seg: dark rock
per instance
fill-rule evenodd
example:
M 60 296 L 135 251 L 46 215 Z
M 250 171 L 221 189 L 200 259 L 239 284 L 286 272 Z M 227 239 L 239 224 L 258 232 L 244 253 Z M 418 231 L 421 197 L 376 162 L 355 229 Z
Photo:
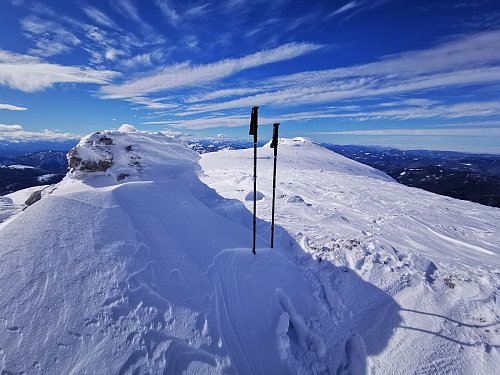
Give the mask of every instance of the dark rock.
M 120 181 L 124 179 L 130 175 L 123 173 L 119 175 L 118 174 L 117 180 Z
M 78 166 L 79 166 L 82 160 L 81 158 L 77 156 L 77 152 L 76 148 L 72 148 L 67 155 L 68 162 L 69 166 L 69 168 L 74 168 Z
M 87 172 L 104 172 L 112 166 L 113 164 L 112 160 L 101 160 L 97 161 L 82 161 L 80 170 Z
M 26 205 L 29 206 L 35 203 L 41 199 L 41 194 L 43 190 L 39 190 L 34 192 L 33 192 L 25 202 Z
M 113 144 L 113 140 L 111 138 L 104 136 L 99 139 L 99 142 L 102 143 L 106 145 L 111 145 Z
M 132 145 L 130 145 L 126 147 L 125 150 L 128 152 L 132 151 Z

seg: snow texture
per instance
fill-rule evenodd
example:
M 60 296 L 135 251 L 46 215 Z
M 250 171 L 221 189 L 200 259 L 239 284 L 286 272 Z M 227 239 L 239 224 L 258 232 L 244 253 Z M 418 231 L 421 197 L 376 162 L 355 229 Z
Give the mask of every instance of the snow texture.
M 68 156 L 73 167 L 61 183 L 45 188 L 41 200 L 8 218 L 0 228 L 0 372 L 34 374 L 182 374 L 239 374 L 494 373 L 499 360 L 498 305 L 496 295 L 499 285 L 499 210 L 438 196 L 399 185 L 385 174 L 330 152 L 305 139 L 279 141 L 276 248 L 268 249 L 272 187 L 272 149 L 259 148 L 259 181 L 257 255 L 251 253 L 253 202 L 244 200 L 253 187 L 252 150 L 223 151 L 201 157 L 176 138 L 161 133 L 149 134 L 127 129 L 89 134 Z M 18 192 L 16 200 L 10 197 L 10 207 L 30 194 Z
M 382 173 L 322 148 L 306 138 L 281 139 L 278 148 L 278 157 L 275 242 L 280 249 L 294 247 L 297 261 L 313 287 L 315 295 L 337 326 L 327 341 L 341 358 L 337 373 L 434 374 L 497 374 L 500 361 L 500 308 L 497 294 L 500 286 L 500 209 L 449 198 L 401 185 Z M 202 155 L 203 181 L 224 197 L 241 201 L 251 210 L 253 202 L 246 202 L 245 195 L 252 187 L 251 150 L 227 151 Z M 263 220 L 259 224 L 259 234 L 266 239 L 270 238 L 273 164 L 273 151 L 268 144 L 259 150 L 259 171 L 258 188 L 265 197 L 257 203 L 257 215 Z

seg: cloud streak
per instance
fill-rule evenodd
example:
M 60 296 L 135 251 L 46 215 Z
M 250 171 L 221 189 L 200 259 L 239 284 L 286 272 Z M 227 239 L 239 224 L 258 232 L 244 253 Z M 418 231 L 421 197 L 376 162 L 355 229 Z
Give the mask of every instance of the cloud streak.
M 119 73 L 108 70 L 98 70 L 75 66 L 67 66 L 45 62 L 37 58 L 31 56 L 16 54 L 2 50 L 0 50 L 0 85 L 4 85 L 14 89 L 26 92 L 33 92 L 42 90 L 51 87 L 55 84 L 66 83 L 92 83 L 102 85 L 108 84 L 112 78 L 116 77 Z
M 117 85 L 111 85 L 101 89 L 104 98 L 124 98 L 131 97 L 168 90 L 173 88 L 198 86 L 207 83 L 217 81 L 241 71 L 276 62 L 291 59 L 320 49 L 323 46 L 310 43 L 290 43 L 269 50 L 265 50 L 236 59 L 227 59 L 209 64 L 193 66 L 188 63 L 184 63 L 166 67 L 159 73 L 130 81 Z
M 198 104 L 190 98 L 189 114 L 200 113 L 241 108 L 256 105 L 271 105 L 277 107 L 290 107 L 308 104 L 322 104 L 348 99 L 379 98 L 391 95 L 440 89 L 470 85 L 500 83 L 500 57 L 495 46 L 500 45 L 500 29 L 458 38 L 428 49 L 387 56 L 377 62 L 355 66 L 317 71 L 310 71 L 275 77 L 259 81 L 259 87 L 254 87 L 246 82 L 245 89 L 259 88 L 257 93 L 249 96 L 242 96 L 224 101 L 205 101 Z M 241 87 L 226 88 L 226 90 L 236 90 Z
M 180 17 L 178 13 L 177 13 L 169 0 L 155 0 L 156 5 L 157 5 L 168 20 L 172 25 L 177 25 L 180 21 Z
M 31 15 L 21 20 L 21 25 L 27 37 L 35 42 L 36 48 L 30 48 L 29 53 L 34 55 L 47 57 L 69 51 L 73 47 L 78 45 L 81 43 L 80 39 L 71 32 L 54 22 L 43 19 L 37 16 Z
M 27 108 L 13 105 L 4 103 L 0 103 L 0 109 L 8 110 L 13 111 L 23 111 L 27 110 Z
M 82 9 L 87 16 L 95 22 L 101 26 L 103 26 L 112 29 L 119 29 L 119 27 L 115 22 L 102 12 L 96 8 L 95 8 L 91 6 L 87 5 L 82 7 Z
M 0 124 L 0 140 L 30 140 L 37 139 L 52 140 L 73 139 L 77 139 L 81 138 L 81 135 L 74 134 L 70 133 L 64 133 L 46 129 L 39 131 L 31 131 L 25 130 L 22 126 L 18 124 L 8 125 L 4 124 Z
M 358 130 L 342 131 L 320 132 L 314 132 L 309 134 L 326 135 L 345 135 L 368 136 L 440 136 L 447 137 L 451 136 L 474 137 L 479 136 L 481 137 L 500 136 L 500 128 L 489 128 L 478 127 L 474 128 L 458 128 L 436 129 L 393 129 L 371 130 Z

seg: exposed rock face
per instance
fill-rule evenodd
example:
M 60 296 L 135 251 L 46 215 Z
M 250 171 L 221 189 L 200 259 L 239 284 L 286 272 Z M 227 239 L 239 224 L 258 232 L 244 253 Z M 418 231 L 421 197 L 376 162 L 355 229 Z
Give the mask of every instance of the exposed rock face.
M 98 161 L 83 161 L 80 168 L 82 171 L 89 172 L 104 172 L 113 165 L 113 164 L 112 160 L 100 160 Z
M 99 139 L 99 143 L 100 142 L 106 145 L 111 145 L 113 144 L 113 140 L 112 139 L 105 136 Z
M 32 193 L 25 202 L 26 205 L 29 206 L 35 203 L 41 199 L 43 188 L 42 190 L 38 190 Z
M 106 148 L 113 145 L 113 139 L 104 135 L 98 139 L 88 138 L 83 143 L 78 145 L 70 151 L 67 155 L 69 167 L 71 169 L 89 173 L 98 172 L 106 172 L 113 164 L 113 155 L 111 151 Z M 102 133 L 94 133 L 95 137 Z
M 68 163 L 70 169 L 79 166 L 82 160 L 81 158 L 77 156 L 77 150 L 76 148 L 72 148 L 67 155 Z
M 117 181 L 120 181 L 128 177 L 130 175 L 123 173 L 119 175 L 118 174 Z

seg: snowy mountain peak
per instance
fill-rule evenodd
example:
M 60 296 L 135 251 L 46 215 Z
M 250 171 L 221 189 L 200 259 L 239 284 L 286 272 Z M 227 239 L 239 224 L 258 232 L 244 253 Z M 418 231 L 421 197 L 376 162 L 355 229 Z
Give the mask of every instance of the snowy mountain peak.
M 305 139 L 280 140 L 277 175 L 275 249 L 269 249 L 272 186 L 273 150 L 266 146 L 258 150 L 257 255 L 251 254 L 252 204 L 244 199 L 253 188 L 253 149 L 198 155 L 179 140 L 160 133 L 143 133 L 127 127 L 114 131 L 96 132 L 84 138 L 68 155 L 72 170 L 63 182 L 46 188 L 42 197 L 0 228 L 0 373 L 51 374 L 111 373 L 116 374 L 278 374 L 457 373 L 494 374 L 500 359 L 498 298 L 500 261 L 498 257 L 500 217 L 498 209 L 450 199 L 400 185 L 379 171 L 345 158 Z
M 188 170 L 192 172 L 198 169 L 198 154 L 190 149 L 179 139 L 160 133 L 153 133 L 139 132 L 129 125 L 122 125 L 118 131 L 95 132 L 83 138 L 76 147 L 67 154 L 70 169 L 69 178 L 83 179 L 96 177 L 105 178 L 108 184 L 112 184 L 117 181 L 122 181 L 126 182 L 131 180 L 172 178 L 178 172 L 184 173 Z
M 365 177 L 378 179 L 386 181 L 394 181 L 391 177 L 380 171 L 371 167 L 345 157 L 325 148 L 312 139 L 301 137 L 293 138 L 279 138 L 278 145 L 278 157 L 280 161 L 279 165 L 293 168 L 294 166 L 306 169 L 332 171 L 357 176 L 363 178 Z M 261 158 L 271 158 L 274 150 L 270 149 L 271 140 L 258 151 Z M 245 154 L 240 153 L 241 157 Z

